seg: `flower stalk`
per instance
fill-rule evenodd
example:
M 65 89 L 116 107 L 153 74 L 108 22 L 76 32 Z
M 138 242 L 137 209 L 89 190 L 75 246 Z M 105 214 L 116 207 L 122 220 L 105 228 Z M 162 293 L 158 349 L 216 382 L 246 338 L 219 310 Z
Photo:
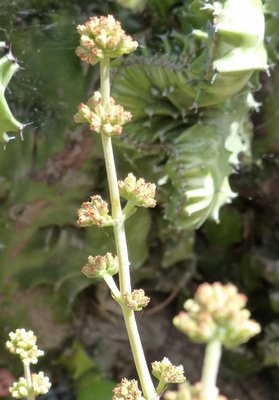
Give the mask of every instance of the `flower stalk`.
M 131 173 L 124 181 L 118 181 L 113 152 L 112 137 L 121 134 L 123 125 L 130 120 L 132 116 L 130 112 L 124 110 L 121 105 L 117 105 L 110 95 L 110 59 L 129 53 L 137 48 L 138 43 L 123 31 L 119 22 L 115 20 L 113 16 L 109 15 L 105 17 L 93 17 L 83 25 L 79 25 L 77 29 L 80 36 L 80 44 L 75 53 L 84 61 L 92 65 L 100 63 L 100 92 L 95 92 L 86 104 L 81 103 L 74 118 L 77 123 L 88 122 L 91 131 L 101 135 L 102 144 L 107 175 L 111 207 L 111 215 L 109 215 L 108 205 L 99 195 L 91 196 L 91 201 L 83 203 L 78 212 L 78 224 L 82 227 L 96 225 L 100 227 L 113 226 L 117 256 L 117 272 L 115 268 L 116 261 L 109 252 L 104 256 L 89 257 L 87 264 L 83 266 L 82 272 L 89 278 L 100 277 L 104 279 L 108 285 L 114 298 L 122 309 L 132 352 L 145 400 L 150 400 L 156 398 L 156 392 L 147 365 L 134 313 L 140 310 L 148 304 L 149 300 L 142 289 L 132 290 L 130 274 L 130 266 L 125 229 L 125 220 L 130 217 L 137 207 L 154 207 L 156 203 L 154 199 L 155 193 L 155 185 L 147 182 L 141 178 L 137 180 Z M 119 289 L 111 276 L 118 272 L 119 278 Z M 127 200 L 126 207 L 122 210 L 120 196 Z M 127 389 L 125 382 L 123 391 Z
M 131 285 L 128 253 L 126 236 L 124 223 L 125 219 L 121 207 L 118 183 L 115 164 L 111 137 L 103 134 L 101 136 L 107 174 L 112 212 L 112 217 L 114 221 L 113 227 L 114 231 L 117 254 L 119 262 L 119 281 L 121 297 L 126 293 L 131 294 Z M 135 317 L 133 310 L 129 309 L 125 304 L 121 306 L 128 335 L 134 360 L 145 399 L 152 399 L 157 395 L 148 369 Z M 110 98 L 110 59 L 107 57 L 100 61 L 100 80 L 102 104 L 105 108 Z
M 30 364 L 25 362 L 23 362 L 24 371 L 24 375 L 26 380 L 27 396 L 27 400 L 33 400 L 35 399 L 33 387 L 31 373 L 30 368 Z
M 43 372 L 35 373 L 31 374 L 30 368 L 30 364 L 36 364 L 38 360 L 38 357 L 42 356 L 44 352 L 38 348 L 36 344 L 37 338 L 32 331 L 27 331 L 24 329 L 18 329 L 14 332 L 10 332 L 9 337 L 11 339 L 6 342 L 6 347 L 11 353 L 19 356 L 23 364 L 24 372 L 24 377 L 20 377 L 18 381 L 14 382 L 9 391 L 13 397 L 19 399 L 23 398 L 29 400 L 35 400 L 36 395 L 46 394 L 50 390 L 51 385 L 49 378 L 45 376 Z
M 221 355 L 222 349 L 221 351 L 222 343 L 217 339 L 211 341 L 207 343 L 206 347 L 204 360 L 203 365 L 201 381 L 201 396 L 200 394 L 202 400 L 213 400 L 217 399 L 218 391 L 216 387 L 216 384 L 219 366 Z

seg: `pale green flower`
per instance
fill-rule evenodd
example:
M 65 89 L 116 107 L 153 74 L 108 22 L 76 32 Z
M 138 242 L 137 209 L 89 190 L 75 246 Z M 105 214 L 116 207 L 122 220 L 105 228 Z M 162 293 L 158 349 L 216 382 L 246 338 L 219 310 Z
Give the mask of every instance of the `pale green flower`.
M 125 378 L 124 377 L 121 381 L 113 390 L 114 393 L 113 400 L 145 400 L 142 396 L 142 392 L 139 390 L 137 381 L 133 379 L 134 380 L 129 380 Z
M 88 259 L 88 263 L 83 266 L 82 268 L 82 272 L 89 278 L 93 278 L 102 277 L 106 275 L 108 275 L 112 276 L 118 272 L 119 265 L 117 256 L 113 257 L 111 253 L 106 253 L 106 255 L 102 256 L 99 255 L 94 257 L 89 255 Z
M 106 17 L 105 16 L 97 17 L 93 17 L 83 25 L 78 25 L 77 30 L 80 35 L 80 45 L 76 50 L 76 54 L 84 61 L 92 65 L 96 64 L 103 59 L 107 57 L 114 58 L 124 54 L 127 54 L 133 51 L 138 47 L 138 43 L 125 33 L 121 26 L 120 22 L 116 20 L 111 14 Z
M 173 365 L 167 357 L 163 357 L 165 358 L 160 362 L 156 361 L 152 363 L 152 373 L 159 381 L 163 381 L 165 383 L 181 383 L 185 381 L 186 379 L 184 375 L 184 369 L 182 365 L 177 366 Z
M 27 364 L 36 364 L 38 360 L 38 357 L 42 356 L 45 353 L 41 350 L 39 350 L 36 344 L 37 338 L 31 330 L 27 331 L 24 329 L 18 329 L 14 332 L 9 333 L 10 340 L 6 341 L 6 346 L 9 351 L 14 354 L 18 354 L 23 362 Z

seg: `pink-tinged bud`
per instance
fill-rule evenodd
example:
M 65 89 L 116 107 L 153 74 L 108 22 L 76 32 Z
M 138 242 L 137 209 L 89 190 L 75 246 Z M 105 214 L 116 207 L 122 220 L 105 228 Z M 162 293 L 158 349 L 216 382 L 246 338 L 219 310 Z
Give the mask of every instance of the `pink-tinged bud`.
M 127 293 L 124 293 L 124 298 L 126 305 L 130 308 L 135 311 L 140 311 L 149 304 L 150 300 L 149 296 L 145 296 L 145 293 L 143 289 L 135 289 L 131 294 Z
M 168 358 L 164 357 L 164 358 L 161 362 L 156 361 L 151 364 L 152 366 L 152 373 L 158 380 L 163 382 L 167 384 L 168 383 L 181 383 L 185 381 L 186 379 L 184 375 L 184 369 L 182 365 L 176 366 L 172 364 Z
M 74 116 L 74 119 L 76 123 L 81 123 L 88 122 L 90 121 L 90 117 L 91 113 L 90 108 L 86 105 L 82 103 L 81 103 L 78 108 L 78 114 L 77 112 Z
M 100 92 L 95 92 L 93 96 L 89 99 L 86 105 L 82 103 L 79 107 L 78 112 L 74 117 L 74 118 L 77 123 L 82 122 L 88 122 L 92 131 L 110 136 L 119 136 L 122 132 L 122 126 L 127 122 L 131 120 L 132 116 L 130 112 L 125 111 L 123 107 L 120 105 L 115 104 L 114 100 L 111 96 L 107 105 L 102 105 L 102 100 Z
M 110 226 L 114 223 L 111 217 L 108 213 L 109 213 L 108 207 L 108 203 L 103 200 L 100 195 L 91 196 L 91 201 L 82 203 L 82 206 L 77 210 L 78 218 L 77 222 L 79 226 L 84 227 L 95 225 L 102 227 Z
M 114 395 L 112 399 L 113 400 L 145 400 L 142 396 L 142 392 L 139 390 L 137 381 L 133 379 L 134 380 L 129 380 L 125 378 L 123 378 L 119 384 L 113 389 Z
M 118 181 L 118 184 L 121 197 L 125 198 L 127 200 L 132 202 L 135 206 L 146 207 L 155 207 L 156 203 L 155 198 L 156 185 L 152 183 L 147 182 L 142 178 L 136 179 L 132 173 L 129 173 L 127 177 L 126 177 L 124 181 Z
M 124 54 L 127 54 L 133 51 L 138 47 L 138 43 L 132 40 L 131 36 L 126 35 L 119 21 L 116 21 L 112 15 L 108 15 L 107 17 L 103 16 L 99 17 L 93 17 L 83 25 L 78 25 L 77 30 L 80 35 L 80 45 L 76 50 L 76 54 L 84 61 L 92 65 L 94 65 L 106 57 L 110 58 L 114 58 Z
M 119 265 L 117 256 L 113 257 L 111 253 L 107 253 L 106 255 L 102 256 L 99 255 L 95 257 L 89 256 L 88 259 L 88 263 L 86 264 L 82 267 L 82 271 L 84 275 L 89 278 L 98 278 L 106 276 L 104 275 L 108 275 L 112 276 L 118 272 Z
M 237 346 L 245 342 L 255 335 L 260 332 L 260 325 L 256 322 L 250 319 L 250 313 L 245 307 L 247 300 L 246 296 L 237 292 L 237 288 L 231 284 L 223 285 L 219 282 L 211 284 L 205 283 L 199 286 L 196 292 L 194 299 L 187 300 L 184 305 L 186 312 L 182 312 L 174 318 L 174 325 L 192 340 L 199 343 L 205 343 L 215 339 L 219 340 L 222 344 L 228 348 Z

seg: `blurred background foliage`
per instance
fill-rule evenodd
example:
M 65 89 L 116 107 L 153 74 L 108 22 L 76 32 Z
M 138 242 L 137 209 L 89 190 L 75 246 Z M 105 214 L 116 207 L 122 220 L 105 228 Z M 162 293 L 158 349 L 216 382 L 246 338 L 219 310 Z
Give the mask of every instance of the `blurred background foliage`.
M 138 210 L 127 223 L 133 282 L 144 287 L 154 300 L 149 321 L 147 312 L 141 316 L 144 342 L 152 337 L 150 361 L 172 353 L 172 349 L 160 341 L 159 334 L 150 336 L 148 325 L 156 322 L 182 343 L 180 347 L 173 346 L 174 356 L 182 364 L 181 349 L 185 347 L 190 358 L 191 352 L 185 339 L 172 331 L 171 318 L 199 283 L 206 281 L 234 282 L 248 297 L 251 314 L 263 325 L 263 333 L 250 344 L 237 351 L 226 353 L 223 358 L 223 376 L 242 384 L 255 377 L 266 384 L 265 398 L 271 399 L 278 389 L 279 343 L 279 167 L 278 57 L 279 9 L 277 0 L 266 0 L 264 4 L 266 27 L 265 39 L 271 76 L 249 72 L 233 75 L 229 85 L 222 74 L 216 75 L 216 87 L 203 77 L 210 50 L 214 44 L 214 22 L 210 16 L 199 11 L 199 1 L 165 0 L 74 1 L 62 0 L 1 0 L 0 39 L 9 43 L 21 67 L 8 86 L 6 97 L 15 117 L 23 123 L 33 122 L 24 132 L 24 142 L 18 137 L 1 150 L 0 165 L 0 257 L 1 261 L 0 312 L 1 371 L 9 367 L 15 375 L 19 372 L 14 361 L 3 349 L 8 332 L 19 327 L 31 328 L 38 334 L 41 344 L 47 351 L 45 362 L 55 384 L 47 399 L 59 399 L 100 400 L 110 398 L 114 380 L 126 371 L 124 365 L 128 350 L 120 337 L 110 335 L 122 322 L 105 288 L 85 278 L 80 271 L 88 256 L 115 250 L 111 228 L 79 229 L 76 225 L 76 208 L 91 195 L 98 193 L 107 198 L 106 177 L 99 138 L 89 133 L 86 127 L 75 126 L 73 118 L 77 105 L 98 88 L 98 68 L 87 68 L 73 53 L 78 41 L 75 27 L 90 16 L 111 13 L 122 22 L 122 26 L 140 42 L 140 48 L 136 55 L 114 63 L 113 78 L 113 91 L 119 102 L 134 113 L 134 118 L 115 148 L 119 177 L 124 178 L 129 171 L 159 184 L 157 209 L 151 210 Z M 196 205 L 197 199 L 184 195 L 189 189 L 197 189 L 207 175 L 211 176 L 214 187 L 213 196 L 199 199 L 207 205 L 188 215 L 181 211 L 181 201 L 185 207 Z M 202 43 L 191 34 L 194 28 L 209 33 L 209 41 Z M 241 128 L 233 138 L 228 127 L 237 120 Z M 101 340 L 106 334 L 109 338 L 107 347 Z M 231 204 L 218 209 L 228 199 L 233 200 Z M 250 398 L 257 398 L 249 386 Z M 102 352 L 115 347 L 112 354 Z M 224 199 L 217 193 L 224 193 L 228 196 Z M 234 200 L 232 191 L 239 194 Z M 159 309 L 165 310 L 160 318 Z

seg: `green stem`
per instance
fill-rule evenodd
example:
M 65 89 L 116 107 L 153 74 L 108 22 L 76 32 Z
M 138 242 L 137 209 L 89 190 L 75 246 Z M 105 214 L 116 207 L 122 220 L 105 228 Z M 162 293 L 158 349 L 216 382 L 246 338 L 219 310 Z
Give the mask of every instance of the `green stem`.
M 200 398 L 203 400 L 216 400 L 217 396 L 217 390 L 216 385 L 217 377 L 221 355 L 222 347 L 222 343 L 218 340 L 211 340 L 206 346 L 205 356 L 203 366 L 201 382 L 202 389 L 201 390 L 201 394 Z
M 132 201 L 128 200 L 123 210 L 123 214 L 125 218 L 125 220 L 126 220 L 137 211 L 137 209 L 135 205 Z
M 117 254 L 119 262 L 119 284 L 122 299 L 124 293 L 131 293 L 131 286 L 129 262 L 127 244 L 124 223 L 124 218 L 121 206 L 118 185 L 111 138 L 102 134 L 102 141 L 108 181 L 110 196 L 112 211 L 112 217 L 115 222 L 113 227 L 114 231 Z M 150 400 L 156 397 L 156 392 L 149 372 L 137 326 L 134 312 L 124 305 L 122 309 L 128 335 L 133 356 L 136 367 L 143 392 L 146 399 Z M 100 78 L 102 101 L 104 106 L 108 103 L 110 95 L 110 71 L 109 73 L 110 62 L 110 58 L 106 58 L 101 61 L 100 70 Z
M 165 389 L 167 385 L 166 382 L 165 382 L 161 380 L 160 379 L 158 386 L 156 388 L 156 392 L 160 395 Z
M 108 275 L 105 275 L 103 278 L 107 284 L 112 293 L 113 296 L 115 300 L 119 303 L 121 303 L 121 294 L 112 276 Z
M 23 362 L 24 369 L 24 373 L 26 381 L 28 394 L 27 396 L 27 400 L 34 400 L 35 398 L 33 391 L 33 387 L 32 380 L 29 363 L 27 363 Z

